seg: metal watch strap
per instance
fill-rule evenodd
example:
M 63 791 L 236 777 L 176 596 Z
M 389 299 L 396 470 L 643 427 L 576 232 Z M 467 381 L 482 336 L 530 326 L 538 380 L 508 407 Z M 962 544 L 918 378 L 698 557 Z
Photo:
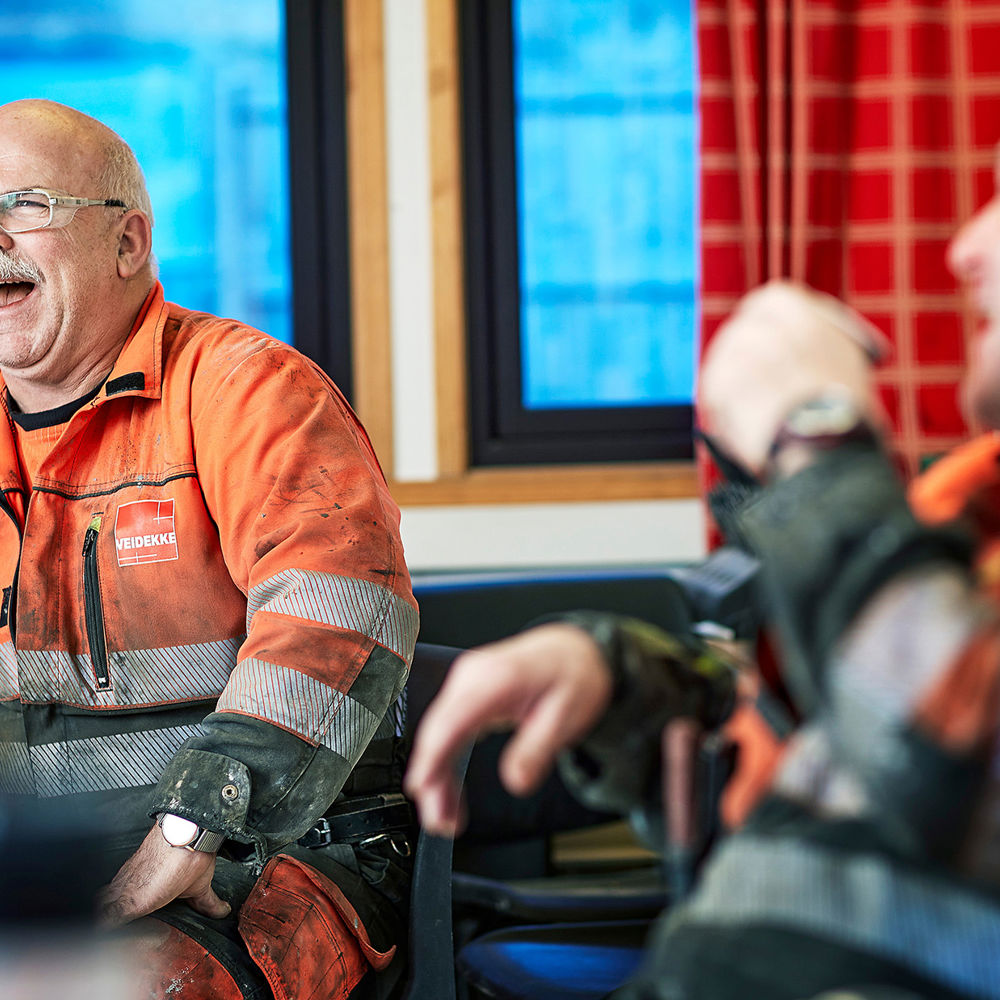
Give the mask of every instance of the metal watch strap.
M 200 831 L 198 836 L 191 844 L 186 845 L 185 849 L 193 851 L 199 851 L 209 853 L 216 853 L 226 839 L 226 834 L 199 828 Z
M 205 829 L 195 825 L 197 832 L 194 838 L 188 844 L 173 844 L 167 839 L 167 843 L 174 847 L 187 850 L 208 853 L 216 853 L 226 839 L 226 834 Z M 155 819 L 162 832 L 164 817 L 172 815 L 168 813 L 159 813 Z

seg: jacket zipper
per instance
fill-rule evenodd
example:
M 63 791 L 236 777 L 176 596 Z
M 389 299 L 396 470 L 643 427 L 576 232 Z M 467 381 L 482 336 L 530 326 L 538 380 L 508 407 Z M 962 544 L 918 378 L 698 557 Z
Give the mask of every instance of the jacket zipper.
M 97 564 L 97 549 L 96 545 L 102 521 L 102 514 L 94 514 L 86 532 L 83 547 L 85 620 L 91 659 L 98 690 L 108 690 L 111 685 L 100 583 Z
M 11 594 L 8 609 L 8 623 L 12 644 L 16 644 L 15 628 L 16 614 L 16 604 L 19 572 L 23 539 L 23 530 L 4 492 L 0 492 L 0 507 L 13 523 L 18 533 L 19 545 L 18 559 L 11 585 Z

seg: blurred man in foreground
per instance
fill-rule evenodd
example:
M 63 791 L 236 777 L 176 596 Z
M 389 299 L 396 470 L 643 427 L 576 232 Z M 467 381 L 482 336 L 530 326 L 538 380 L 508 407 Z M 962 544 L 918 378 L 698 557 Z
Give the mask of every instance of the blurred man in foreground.
M 726 723 L 743 741 L 740 764 L 721 805 L 735 833 L 714 850 L 692 895 L 661 920 L 642 973 L 616 997 L 681 1000 L 800 1000 L 831 989 L 894 989 L 923 998 L 1000 997 L 1000 607 L 1000 436 L 993 432 L 940 461 L 906 498 L 882 446 L 882 426 L 872 380 L 873 334 L 863 320 L 832 299 L 776 282 L 747 295 L 712 343 L 702 368 L 698 404 L 703 425 L 720 449 L 763 482 L 763 490 L 733 514 L 730 531 L 761 560 L 760 599 L 779 643 L 783 679 L 802 723 L 787 740 L 768 739 L 748 721 L 751 706 L 739 698 L 732 713 L 725 694 L 743 686 L 716 653 L 632 622 L 581 614 L 464 655 L 422 723 L 406 782 L 427 828 L 448 834 L 460 825 L 460 800 L 450 767 L 459 749 L 480 733 L 505 726 L 516 729 L 501 764 L 503 783 L 516 795 L 532 790 L 556 760 L 581 793 L 624 808 L 649 791 L 664 722 L 682 716 L 708 728 Z M 971 284 L 986 323 L 963 389 L 967 408 L 977 420 L 1000 430 L 1000 198 L 996 197 L 954 239 L 948 257 L 953 271 Z
M 391 805 L 401 774 L 391 707 L 402 689 L 416 636 L 417 618 L 398 534 L 398 517 L 366 435 L 333 383 L 297 351 L 245 326 L 166 303 L 151 258 L 152 213 L 141 172 L 125 142 L 100 123 L 63 105 L 29 99 L 0 107 L 0 504 L 0 792 L 52 800 L 105 821 L 107 854 L 119 868 L 101 898 L 104 921 L 118 926 L 157 911 L 146 931 L 148 995 L 184 998 L 342 997 L 391 963 L 403 929 L 405 802 Z M 337 822 L 356 805 L 366 811 L 365 836 L 345 836 Z

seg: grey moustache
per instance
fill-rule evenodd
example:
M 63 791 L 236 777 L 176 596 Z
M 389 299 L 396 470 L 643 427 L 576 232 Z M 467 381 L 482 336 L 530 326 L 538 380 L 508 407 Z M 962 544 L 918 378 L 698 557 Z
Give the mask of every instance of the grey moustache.
M 40 284 L 43 279 L 40 271 L 28 261 L 11 257 L 9 255 L 0 253 L 0 283 L 25 282 Z

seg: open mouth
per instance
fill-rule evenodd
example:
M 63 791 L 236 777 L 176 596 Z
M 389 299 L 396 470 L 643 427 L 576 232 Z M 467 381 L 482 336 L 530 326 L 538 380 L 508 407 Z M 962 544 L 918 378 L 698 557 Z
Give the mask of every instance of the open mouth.
M 26 298 L 34 290 L 35 286 L 34 282 L 20 281 L 14 281 L 12 282 L 0 282 L 0 307 L 9 306 Z

